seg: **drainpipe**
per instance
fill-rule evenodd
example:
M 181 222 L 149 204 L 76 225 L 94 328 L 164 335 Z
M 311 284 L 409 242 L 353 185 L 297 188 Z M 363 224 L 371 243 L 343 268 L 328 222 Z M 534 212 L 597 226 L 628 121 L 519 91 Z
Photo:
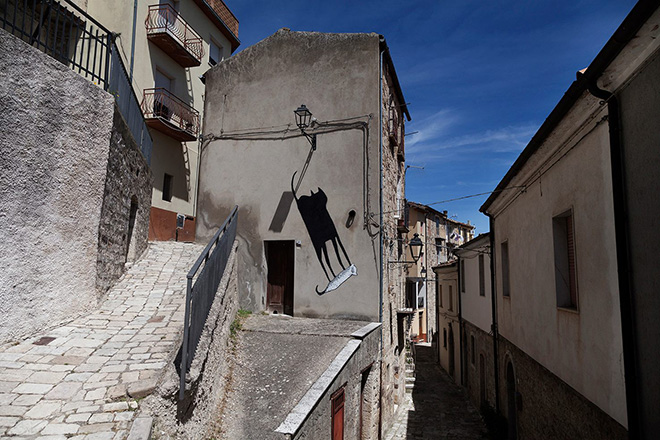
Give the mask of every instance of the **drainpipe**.
M 496 291 L 495 260 L 495 235 L 494 220 L 492 216 L 488 215 L 489 219 L 490 241 L 490 261 L 491 295 L 492 317 L 493 347 L 494 369 L 495 399 L 495 409 L 496 413 L 500 413 L 500 400 L 499 377 L 498 346 L 498 331 L 497 314 Z
M 129 79 L 132 88 L 133 86 L 133 79 L 134 59 L 135 49 L 136 29 L 138 6 L 138 0 L 134 0 L 133 17 L 132 33 L 131 48 L 131 57 L 130 62 Z
M 608 106 L 608 115 L 614 218 L 619 293 L 625 381 L 628 425 L 628 433 L 630 439 L 644 438 L 641 416 L 638 398 L 637 367 L 638 352 L 636 343 L 635 318 L 635 309 L 631 276 L 632 266 L 630 259 L 630 245 L 628 233 L 627 203 L 625 189 L 625 177 L 623 147 L 621 142 L 619 105 L 617 97 L 614 93 L 599 88 L 596 83 L 596 78 L 589 79 L 585 74 L 577 72 L 578 81 L 585 81 L 589 92 L 595 97 L 603 100 Z

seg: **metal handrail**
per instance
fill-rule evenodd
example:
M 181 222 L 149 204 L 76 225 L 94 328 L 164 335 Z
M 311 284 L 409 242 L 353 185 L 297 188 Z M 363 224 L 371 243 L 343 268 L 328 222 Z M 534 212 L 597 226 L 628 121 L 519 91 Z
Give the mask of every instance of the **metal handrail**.
M 207 318 L 225 269 L 236 235 L 238 206 L 235 206 L 230 214 L 199 256 L 187 275 L 187 284 L 184 323 L 184 334 L 182 346 L 180 350 L 180 381 L 179 400 L 183 400 L 185 393 L 185 379 L 189 370 Z
M 145 23 L 147 34 L 160 33 L 166 32 L 170 34 L 179 41 L 180 44 L 200 62 L 204 54 L 202 39 L 171 5 L 168 4 L 150 5 Z
M 145 118 L 160 118 L 172 124 L 182 130 L 196 137 L 199 131 L 200 123 L 200 119 L 199 112 L 174 95 L 168 90 L 164 88 L 143 89 L 143 99 L 141 105 L 142 111 Z

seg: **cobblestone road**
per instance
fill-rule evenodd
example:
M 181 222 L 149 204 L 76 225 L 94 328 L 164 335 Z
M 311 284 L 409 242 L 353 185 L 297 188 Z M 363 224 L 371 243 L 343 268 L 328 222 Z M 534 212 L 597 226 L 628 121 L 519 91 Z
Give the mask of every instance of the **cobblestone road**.
M 126 438 L 138 406 L 138 399 L 153 390 L 158 376 L 171 352 L 176 349 L 175 344 L 182 326 L 186 274 L 204 246 L 171 242 L 150 243 L 148 253 L 129 270 L 108 294 L 100 307 L 89 315 L 74 320 L 68 324 L 44 332 L 16 345 L 3 346 L 0 350 L 0 437 L 16 439 L 81 440 L 113 440 Z
M 478 411 L 470 403 L 464 390 L 452 381 L 434 360 L 433 353 L 430 346 L 416 345 L 416 374 L 415 387 L 412 394 L 406 394 L 406 401 L 403 407 L 399 409 L 397 418 L 393 426 L 385 435 L 385 440 L 414 439 L 448 439 L 457 440 L 488 439 L 486 426 Z

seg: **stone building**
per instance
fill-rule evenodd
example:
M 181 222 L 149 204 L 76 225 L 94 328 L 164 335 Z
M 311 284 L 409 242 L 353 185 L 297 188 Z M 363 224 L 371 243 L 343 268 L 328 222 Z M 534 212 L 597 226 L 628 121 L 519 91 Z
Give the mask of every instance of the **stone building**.
M 483 408 L 485 404 L 492 408 L 496 408 L 496 397 L 494 343 L 492 332 L 493 314 L 491 280 L 490 235 L 485 233 L 464 244 L 454 251 L 458 257 L 460 303 L 461 347 L 462 378 L 461 382 L 467 389 L 471 400 L 476 408 Z
M 149 232 L 149 240 L 194 241 L 196 220 L 200 125 L 202 120 L 205 88 L 203 75 L 208 69 L 229 56 L 238 48 L 238 20 L 222 0 L 154 0 L 150 2 L 136 2 L 130 0 L 93 1 L 75 0 L 81 8 L 115 34 L 122 59 L 128 72 L 133 89 L 139 101 L 153 141 L 151 164 L 154 179 L 152 195 Z
M 481 209 L 491 218 L 494 250 L 500 405 L 509 422 L 509 438 L 654 438 L 660 425 L 658 413 L 660 385 L 656 371 L 660 355 L 655 341 L 660 332 L 656 313 L 660 302 L 656 287 L 658 275 L 649 253 L 660 241 L 660 236 L 652 224 L 658 206 L 654 183 L 658 180 L 657 166 L 660 162 L 657 147 L 660 132 L 654 118 L 660 106 L 659 89 L 660 12 L 656 2 L 639 2 L 594 60 L 573 83 Z
M 5 224 L 0 235 L 3 251 L 0 256 L 3 271 L 0 277 L 0 343 L 13 341 L 39 330 L 73 318 L 95 307 L 105 292 L 123 273 L 125 264 L 136 260 L 147 247 L 151 178 L 149 166 L 117 107 L 113 96 L 74 72 L 61 62 L 26 43 L 20 27 L 13 27 L 13 35 L 0 28 L 0 102 L 0 156 L 2 160 L 0 214 Z
M 405 221 L 408 230 L 407 235 L 408 241 L 412 240 L 416 234 L 423 242 L 423 247 L 420 259 L 407 265 L 406 290 L 406 307 L 413 309 L 412 332 L 418 340 L 438 343 L 438 330 L 436 310 L 436 284 L 432 267 L 456 258 L 452 250 L 457 246 L 472 239 L 474 228 L 469 222 L 463 223 L 447 217 L 447 211 L 440 212 L 429 206 L 407 200 L 406 205 Z
M 235 205 L 240 205 L 239 240 L 239 292 L 242 308 L 304 317 L 335 318 L 383 322 L 380 394 L 382 429 L 386 427 L 404 392 L 405 315 L 398 313 L 403 307 L 403 265 L 397 263 L 406 249 L 396 245 L 403 239 L 395 216 L 404 209 L 404 118 L 409 115 L 385 40 L 377 34 L 328 34 L 282 30 L 220 63 L 206 73 L 205 117 L 200 172 L 197 237 L 206 240 Z M 299 129 L 294 110 L 307 117 Z

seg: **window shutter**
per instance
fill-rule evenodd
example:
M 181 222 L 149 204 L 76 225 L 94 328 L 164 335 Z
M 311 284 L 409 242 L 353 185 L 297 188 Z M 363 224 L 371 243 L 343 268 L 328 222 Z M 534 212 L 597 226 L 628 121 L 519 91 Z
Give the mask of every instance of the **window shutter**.
M 576 274 L 575 249 L 574 243 L 573 222 L 572 214 L 566 217 L 567 244 L 568 252 L 569 280 L 571 306 L 577 307 L 577 297 Z

